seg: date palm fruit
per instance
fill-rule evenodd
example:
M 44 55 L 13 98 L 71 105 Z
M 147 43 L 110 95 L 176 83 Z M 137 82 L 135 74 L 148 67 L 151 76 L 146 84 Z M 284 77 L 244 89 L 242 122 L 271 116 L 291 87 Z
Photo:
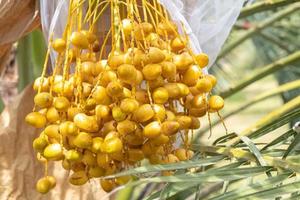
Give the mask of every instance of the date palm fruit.
M 106 93 L 111 97 L 118 97 L 122 96 L 123 92 L 123 88 L 122 84 L 118 81 L 113 81 L 109 83 L 106 88 Z
M 69 120 L 73 121 L 76 114 L 77 115 L 79 113 L 83 112 L 82 111 L 80 108 L 76 107 L 69 107 L 67 111 L 68 120 Z
M 117 129 L 118 133 L 122 134 L 120 135 L 124 135 L 134 132 L 136 130 L 137 126 L 135 122 L 129 120 L 125 120 L 120 122 L 119 122 L 117 126 Z
M 89 176 L 93 177 L 98 178 L 105 175 L 105 169 L 101 167 L 95 166 L 88 169 L 90 170 L 88 172 Z
M 52 187 L 51 188 L 52 184 L 51 186 L 51 181 L 45 177 L 42 177 L 44 178 L 39 179 L 36 185 L 36 189 L 39 193 L 44 194 L 48 193 Z
M 176 119 L 176 115 L 174 114 L 175 113 L 169 110 L 166 110 L 166 121 L 172 121 Z
M 97 165 L 97 161 L 96 154 L 95 154 L 88 150 L 85 150 L 82 157 L 81 162 L 83 162 L 85 165 L 90 166 L 95 166 Z
M 60 120 L 60 116 L 58 110 L 56 108 L 52 107 L 51 107 L 47 110 L 46 117 L 47 121 L 49 121 L 51 123 L 58 122 L 56 121 Z
M 160 135 L 150 140 L 152 144 L 158 146 L 166 144 L 170 141 L 169 137 L 163 134 L 160 134 Z
M 155 80 L 156 79 L 160 76 L 162 72 L 162 68 L 161 65 L 157 64 L 149 64 L 145 66 L 142 71 L 143 73 L 144 78 L 149 81 L 151 80 Z
M 86 35 L 81 32 L 73 32 L 71 35 L 70 39 L 72 44 L 78 48 L 81 49 L 87 49 L 89 45 L 89 43 Z
M 120 79 L 121 80 L 126 83 L 131 84 L 135 84 L 135 82 L 137 75 L 137 71 L 135 67 L 133 66 L 135 65 L 127 64 L 123 64 L 119 66 L 117 70 L 117 74 Z
M 134 85 L 139 85 L 143 82 L 144 76 L 143 78 L 143 73 L 141 71 L 137 70 L 136 72 L 137 72 L 136 74 L 136 78 L 134 83 L 136 84 Z
M 158 28 L 158 34 L 159 34 L 163 36 L 168 35 L 168 36 L 172 36 L 176 34 L 177 30 L 177 28 L 175 24 L 174 23 L 170 21 L 165 20 L 160 22 L 159 21 Z
M 68 107 L 69 109 L 70 104 L 69 100 L 65 97 L 56 97 L 54 100 L 53 104 L 55 108 L 59 111 L 67 111 Z
M 84 82 L 82 84 L 82 95 L 85 97 L 89 97 L 93 88 L 92 84 Z
M 58 94 L 62 94 L 67 97 L 72 97 L 73 93 L 73 89 L 74 89 L 70 81 L 71 81 L 73 80 L 65 81 L 60 80 L 60 81 L 54 83 L 53 88 L 52 87 L 53 91 L 54 92 Z
M 108 71 L 104 71 L 101 76 L 99 81 L 101 86 L 105 87 L 112 81 L 113 81 L 117 80 L 117 76 L 116 72 L 111 70 L 106 70 Z
M 121 151 L 123 147 L 123 144 L 121 140 L 117 135 L 117 133 L 113 132 L 111 132 L 105 137 L 103 145 L 104 145 L 104 151 L 108 153 L 113 153 Z
M 179 129 L 181 130 L 185 129 L 189 129 L 192 123 L 192 118 L 189 116 L 182 115 L 178 115 L 177 117 L 176 115 L 176 120 L 179 124 Z
M 65 40 L 61 38 L 58 38 L 54 40 L 52 44 L 52 48 L 59 53 L 62 53 L 64 50 L 65 52 L 66 44 Z
M 159 63 L 165 60 L 165 55 L 163 51 L 158 48 L 154 47 L 151 47 L 149 48 L 148 57 L 151 63 Z
M 143 40 L 146 36 L 147 38 L 147 35 L 153 31 L 153 25 L 147 22 L 144 22 L 140 23 L 134 26 L 133 30 L 134 34 L 134 37 L 138 40 Z
M 212 87 L 215 87 L 216 83 L 217 85 L 217 81 L 216 77 L 210 74 L 208 74 L 204 76 L 205 78 L 209 79 L 212 85 Z
M 207 70 L 203 70 L 209 63 L 209 58 L 205 53 L 196 54 L 191 47 L 189 35 L 185 33 L 184 25 L 172 21 L 167 10 L 162 7 L 158 0 L 150 1 L 124 1 L 120 4 L 98 1 L 76 0 L 68 3 L 67 22 L 61 36 L 56 33 L 48 33 L 56 37 L 49 40 L 49 49 L 52 55 L 54 50 L 55 55 L 50 63 L 54 64 L 52 72 L 47 70 L 50 66 L 46 62 L 42 75 L 34 81 L 33 88 L 36 94 L 33 100 L 35 105 L 33 111 L 26 116 L 25 121 L 34 127 L 43 129 L 33 141 L 32 145 L 41 164 L 46 165 L 51 162 L 59 161 L 65 170 L 72 171 L 68 181 L 74 185 L 82 185 L 92 178 L 101 178 L 100 184 L 105 191 L 109 192 L 118 186 L 126 183 L 133 177 L 129 176 L 120 177 L 109 180 L 101 179 L 103 176 L 115 174 L 134 166 L 143 165 L 144 159 L 148 159 L 151 164 L 159 164 L 172 163 L 191 159 L 193 152 L 188 149 L 189 138 L 184 143 L 184 149 L 178 139 L 181 134 L 189 136 L 196 130 L 200 128 L 200 118 L 208 114 L 220 111 L 224 105 L 224 100 L 219 96 L 210 94 L 218 81 L 215 76 L 206 74 Z M 46 175 L 38 181 L 36 188 L 40 193 L 46 193 L 56 185 L 55 177 Z M 111 13 L 111 23 L 105 24 L 101 23 L 108 21 L 102 13 Z M 162 175 L 172 175 L 175 171 L 165 171 Z M 108 27 L 109 32 L 103 32 L 102 27 Z M 46 61 L 49 61 L 49 53 L 47 53 Z
M 103 136 L 106 136 L 109 132 L 114 131 L 116 131 L 117 122 L 113 120 L 109 121 L 103 124 L 103 126 L 101 130 Z
M 40 91 L 48 91 L 49 89 L 49 82 L 48 78 L 44 77 L 37 77 L 39 78 L 35 79 L 33 86 L 33 88 L 36 92 L 37 91 L 40 89 L 42 90 Z
M 120 107 L 113 107 L 112 112 L 112 116 L 114 120 L 118 122 L 121 121 L 125 120 L 126 116 L 126 112 L 125 114 Z
M 154 80 L 148 81 L 149 87 L 152 91 L 153 90 L 159 87 L 162 87 L 165 83 L 165 81 L 163 77 L 161 76 L 158 77 L 158 78 Z
M 175 79 L 177 72 L 176 66 L 173 62 L 167 61 L 165 61 L 159 64 L 162 66 L 162 75 L 163 77 L 168 79 L 171 80 Z
M 101 73 L 105 71 L 105 69 L 106 61 L 104 60 L 100 60 L 102 61 L 98 61 L 97 64 L 96 62 L 94 68 L 92 68 L 92 74 L 93 76 L 97 76 Z
M 143 131 L 143 135 L 148 138 L 153 138 L 158 137 L 161 133 L 161 125 L 158 121 L 154 121 L 145 126 Z
M 58 143 L 52 143 L 54 144 L 50 144 L 44 149 L 43 156 L 47 159 L 54 160 L 61 159 L 61 158 L 63 155 L 63 147 Z
M 189 115 L 193 116 L 194 117 L 202 117 L 206 115 L 207 111 L 207 106 L 203 106 L 205 107 L 197 108 L 193 108 L 189 109 Z
M 92 95 L 92 96 L 96 101 L 97 103 L 105 105 L 109 105 L 111 102 L 111 100 L 105 88 L 101 86 L 97 86 L 95 89 L 95 90 Z
M 145 139 L 144 139 L 141 128 L 139 127 L 137 127 L 137 128 L 134 133 L 135 134 L 128 134 L 123 137 L 124 141 L 130 146 L 132 147 L 141 146 L 144 142 Z
M 95 67 L 96 66 L 94 62 L 88 61 L 84 62 L 81 64 L 81 73 L 83 73 L 85 75 L 93 75 L 92 71 Z
M 139 105 L 138 101 L 135 99 L 131 98 L 128 98 L 124 99 L 121 101 L 120 108 L 124 113 L 132 113 L 136 110 L 138 109 Z
M 60 139 L 61 137 L 59 129 L 59 126 L 57 125 L 53 125 L 55 124 L 47 126 L 44 130 L 45 135 L 46 135 L 50 138 Z
M 81 33 L 85 35 L 89 43 L 92 44 L 97 40 L 97 36 L 95 34 L 90 31 L 85 30 L 81 30 Z
M 77 135 L 78 133 L 78 129 L 75 124 L 74 122 L 70 121 L 66 121 L 62 123 L 59 126 L 59 130 L 60 134 L 65 135 Z
M 38 107 L 43 108 L 50 107 L 52 105 L 53 97 L 50 95 L 51 94 L 46 92 L 42 92 L 38 94 L 34 97 L 34 101 L 35 105 L 40 106 Z
M 25 121 L 32 126 L 36 127 L 37 128 L 41 128 L 45 126 L 47 121 L 45 116 L 44 115 L 39 113 L 40 112 L 32 112 L 30 113 L 26 116 Z
M 75 138 L 73 142 L 75 146 L 76 146 L 83 149 L 90 147 L 93 143 L 93 140 L 89 133 L 84 132 L 80 132 Z
M 95 153 L 101 152 L 105 151 L 104 150 L 103 142 L 104 142 L 103 138 L 99 137 L 94 137 L 92 140 L 92 146 L 91 151 Z
M 44 152 L 43 151 L 48 144 L 48 141 L 46 137 L 45 136 L 41 136 L 41 134 L 38 138 L 34 139 L 33 143 L 33 147 L 36 151 L 40 152 Z
M 155 119 L 159 120 L 160 122 L 165 120 L 166 116 L 166 112 L 165 108 L 161 105 L 157 104 L 153 104 L 152 107 L 152 108 L 154 112 L 155 113 L 154 118 Z
M 209 109 L 212 111 L 217 111 L 221 110 L 224 106 L 224 101 L 222 97 L 215 95 L 213 96 L 211 96 L 208 103 L 209 103 Z
M 172 154 L 169 154 L 165 157 L 164 162 L 167 163 L 175 163 L 180 161 L 176 155 Z
M 76 162 L 71 165 L 71 169 L 73 172 L 77 172 L 82 171 L 86 169 L 86 165 L 84 163 L 80 162 Z
M 110 192 L 116 187 L 116 183 L 112 180 L 101 179 L 100 182 L 101 188 L 106 192 Z
M 110 158 L 108 154 L 104 153 L 97 153 L 97 158 L 96 156 L 97 162 L 97 164 L 100 166 L 105 167 L 109 166 L 112 160 L 111 156 Z
M 199 66 L 199 67 L 203 68 L 207 66 L 209 62 L 209 59 L 207 55 L 203 53 L 196 55 L 196 61 Z
M 199 129 L 200 127 L 200 122 L 199 118 L 195 117 L 191 117 L 192 121 L 190 127 L 190 129 Z
M 56 178 L 53 176 L 46 176 L 46 178 L 50 183 L 50 187 L 51 189 L 55 187 L 56 185 Z
M 183 83 L 190 87 L 196 85 L 199 78 L 202 73 L 198 66 L 197 65 L 193 65 L 189 67 L 183 75 Z
M 121 151 L 116 151 L 118 152 L 109 153 L 109 155 L 114 161 L 119 162 L 124 162 L 125 160 L 125 156 L 123 152 Z M 109 171 L 105 172 L 108 173 L 108 172 Z
M 140 161 L 144 159 L 144 155 L 142 150 L 140 149 L 129 149 L 128 152 L 128 160 L 132 162 L 136 162 Z
M 181 92 L 180 88 L 178 87 L 177 83 L 168 83 L 164 85 L 164 88 L 168 91 L 169 97 L 169 98 L 174 99 L 180 98 Z
M 180 126 L 179 122 L 175 121 L 166 121 L 162 123 L 161 128 L 162 134 L 167 135 L 173 135 L 177 133 L 180 127 Z
M 188 86 L 182 83 L 177 83 L 177 87 L 179 88 L 179 93 L 180 97 L 183 97 L 187 96 L 190 92 L 189 88 L 187 87 Z
M 85 184 L 88 180 L 88 177 L 85 171 L 81 170 L 83 171 L 79 171 L 75 172 L 70 176 L 69 181 L 72 185 L 81 185 Z
M 148 95 L 146 90 L 142 89 L 138 90 L 137 90 L 135 94 L 135 97 L 137 101 L 141 104 L 146 104 L 150 103 Z
M 163 104 L 167 102 L 169 98 L 169 95 L 168 90 L 162 87 L 158 87 L 160 88 L 155 89 L 153 93 L 153 99 L 155 103 L 159 104 Z
M 177 52 L 184 49 L 186 45 L 186 41 L 182 38 L 177 37 L 173 39 L 171 43 L 171 47 L 173 51 Z
M 99 126 L 95 116 L 89 116 L 83 113 L 79 113 L 75 115 L 74 120 L 75 125 L 79 128 L 85 131 L 91 132 L 95 132 L 99 130 Z
M 212 82 L 207 78 L 204 77 L 204 78 L 199 79 L 196 84 L 196 86 L 195 86 L 198 91 L 202 93 L 206 93 L 211 91 L 213 86 L 212 87 Z
M 181 161 L 189 160 L 189 159 L 193 157 L 194 152 L 190 150 L 182 149 L 184 148 L 180 148 L 178 149 L 177 149 L 174 151 L 174 155 Z
M 133 113 L 133 118 L 138 122 L 145 122 L 151 119 L 155 114 L 151 105 L 149 104 L 145 104 L 141 106 Z
M 111 110 L 110 110 L 109 106 L 103 105 L 97 105 L 95 109 L 95 113 L 97 120 L 104 120 L 108 119 L 111 114 Z
M 125 63 L 125 58 L 124 54 L 116 53 L 113 54 L 108 57 L 108 65 L 111 67 L 109 68 L 116 69 L 121 65 Z
M 128 176 L 124 176 L 118 177 L 116 178 L 115 183 L 118 185 L 124 185 L 129 182 L 132 178 L 131 176 L 127 175 Z
M 81 152 L 78 151 L 74 149 L 70 149 L 72 150 L 68 150 L 65 154 L 65 159 L 69 161 L 74 161 L 72 162 L 80 161 L 82 157 L 82 156 Z
M 126 18 L 122 20 L 122 30 L 125 35 L 128 36 L 130 35 L 134 27 L 134 26 L 131 20 Z
M 188 69 L 188 67 L 194 63 L 194 61 L 191 55 L 187 53 L 181 53 L 183 54 L 175 55 L 173 58 L 173 63 L 176 65 L 177 69 L 178 70 L 183 71 Z
M 63 168 L 66 170 L 71 170 L 71 163 L 65 159 L 63 159 L 62 163 L 61 163 Z
M 144 155 L 146 156 L 144 157 L 149 157 L 155 153 L 156 153 L 156 152 L 158 149 L 158 147 L 153 145 L 152 143 L 151 145 L 151 143 L 149 140 L 145 142 L 142 146 L 141 150 L 142 150 Z

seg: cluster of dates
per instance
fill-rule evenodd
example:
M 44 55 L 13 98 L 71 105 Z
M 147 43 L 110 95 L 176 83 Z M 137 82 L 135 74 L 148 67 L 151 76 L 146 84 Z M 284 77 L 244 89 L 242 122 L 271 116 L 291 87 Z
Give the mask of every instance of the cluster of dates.
M 99 58 L 101 46 L 96 32 L 89 29 L 83 30 L 73 30 L 65 37 L 54 39 L 49 45 L 57 54 L 57 60 L 55 68 L 52 74 L 48 76 L 42 76 L 36 79 L 33 86 L 37 93 L 34 98 L 35 107 L 33 111 L 26 116 L 26 122 L 35 127 L 42 129 L 41 133 L 33 142 L 33 147 L 37 153 L 37 158 L 46 165 L 51 161 L 61 162 L 64 169 L 72 171 L 68 181 L 72 184 L 77 185 L 85 184 L 90 178 L 97 178 L 116 173 L 133 166 L 139 166 L 142 160 L 147 160 L 152 164 L 172 163 L 190 159 L 193 155 L 193 151 L 189 150 L 189 143 L 194 130 L 199 129 L 200 125 L 199 118 L 204 116 L 209 112 L 217 112 L 224 107 L 224 100 L 219 96 L 212 96 L 210 92 L 216 84 L 216 79 L 213 75 L 203 74 L 202 70 L 208 63 L 208 56 L 202 53 L 195 56 L 190 49 L 188 43 L 188 38 L 179 34 L 176 25 L 166 18 L 156 23 L 147 21 L 138 21 L 131 18 L 120 18 L 119 25 L 119 34 L 123 39 L 123 44 L 119 49 L 116 40 L 110 52 L 106 58 Z M 126 176 L 114 179 L 101 179 L 100 182 L 103 189 L 108 192 L 118 186 L 126 183 L 133 177 Z M 42 193 L 46 193 L 55 186 L 55 177 L 46 174 L 37 183 L 37 190 Z M 176 145 L 180 136 L 182 140 L 182 146 Z M 165 176 L 172 173 L 165 171 Z

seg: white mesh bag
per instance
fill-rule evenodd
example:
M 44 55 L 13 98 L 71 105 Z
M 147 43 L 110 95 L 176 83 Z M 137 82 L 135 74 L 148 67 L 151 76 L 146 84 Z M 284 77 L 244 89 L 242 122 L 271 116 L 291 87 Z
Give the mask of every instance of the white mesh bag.
M 244 0 L 174 0 L 160 0 L 161 2 L 169 12 L 175 22 L 182 22 L 186 28 L 190 37 L 191 42 L 191 46 L 196 53 L 203 52 L 209 55 L 210 59 L 209 67 L 211 66 L 215 60 L 222 46 L 227 38 L 232 27 L 236 21 L 242 7 L 244 3 Z
M 242 7 L 246 0 L 166 0 L 160 0 L 161 4 L 165 6 L 171 16 L 172 20 L 179 26 L 184 25 L 187 33 L 190 37 L 190 44 L 195 53 L 205 52 L 210 58 L 209 68 L 213 64 L 221 48 L 228 36 L 232 27 L 236 21 Z M 64 0 L 41 0 L 41 18 L 43 30 L 46 38 L 49 38 L 49 33 L 53 33 L 54 38 L 61 36 L 66 22 L 68 9 L 68 1 Z M 54 59 L 53 52 L 50 58 Z

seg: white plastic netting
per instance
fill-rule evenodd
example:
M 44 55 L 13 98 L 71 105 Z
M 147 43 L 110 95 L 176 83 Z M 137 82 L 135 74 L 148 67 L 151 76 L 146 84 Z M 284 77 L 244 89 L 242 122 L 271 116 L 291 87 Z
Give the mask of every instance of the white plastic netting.
M 246 0 L 166 0 L 160 0 L 161 4 L 165 6 L 172 18 L 179 27 L 183 24 L 185 27 L 187 33 L 190 37 L 190 42 L 191 46 L 196 53 L 203 52 L 209 55 L 210 59 L 209 67 L 214 63 L 221 48 L 228 36 L 232 27 L 236 21 L 245 1 Z M 61 36 L 66 22 L 68 9 L 68 1 L 64 0 L 41 0 L 41 16 L 43 31 L 46 38 L 49 38 L 49 33 L 53 33 L 53 37 L 56 38 Z M 54 61 L 54 54 L 52 53 L 51 57 Z
M 211 66 L 215 60 L 221 48 L 228 36 L 232 27 L 236 21 L 240 12 L 240 11 L 244 4 L 244 0 L 175 0 L 161 0 L 162 3 L 167 9 L 175 21 L 182 21 L 187 28 L 188 26 L 189 33 L 191 40 L 191 45 L 197 53 L 202 51 L 210 56 L 210 60 L 209 66 Z

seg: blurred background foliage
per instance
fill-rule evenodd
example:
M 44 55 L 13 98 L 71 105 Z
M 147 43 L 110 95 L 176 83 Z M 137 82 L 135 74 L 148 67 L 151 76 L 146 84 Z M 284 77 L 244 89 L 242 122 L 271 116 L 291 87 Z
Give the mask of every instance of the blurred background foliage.
M 17 48 L 17 58 L 19 78 L 18 85 L 18 89 L 19 93 L 21 91 L 36 78 L 41 74 L 47 49 L 43 34 L 40 30 L 35 30 L 29 34 L 18 41 Z
M 210 138 L 210 124 L 204 118 L 202 127 L 195 138 L 193 147 L 197 153 L 192 161 L 168 165 L 148 166 L 127 171 L 121 175 L 135 175 L 142 178 L 132 183 L 113 196 L 119 200 L 134 199 L 231 199 L 300 199 L 300 181 L 295 174 L 300 172 L 299 144 L 300 136 L 291 128 L 300 117 L 300 0 L 260 0 L 244 7 L 240 16 L 210 73 L 216 75 L 218 79 L 218 84 L 214 92 L 223 96 L 226 100 L 226 107 L 221 114 L 229 131 L 226 136 L 220 117 L 211 117 L 212 137 Z M 46 47 L 41 31 L 37 30 L 27 35 L 18 42 L 17 47 L 18 75 L 19 73 L 18 88 L 19 93 L 41 73 Z M 164 177 L 157 176 L 158 171 L 171 170 L 177 170 L 174 176 Z M 0 99 L 0 108 L 3 109 L 3 103 Z M 243 190 L 239 186 L 243 184 Z

